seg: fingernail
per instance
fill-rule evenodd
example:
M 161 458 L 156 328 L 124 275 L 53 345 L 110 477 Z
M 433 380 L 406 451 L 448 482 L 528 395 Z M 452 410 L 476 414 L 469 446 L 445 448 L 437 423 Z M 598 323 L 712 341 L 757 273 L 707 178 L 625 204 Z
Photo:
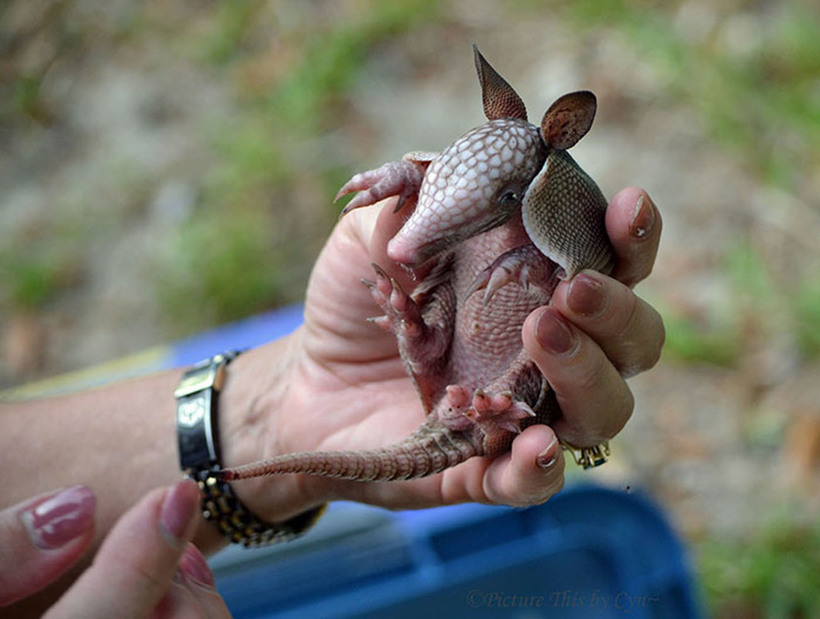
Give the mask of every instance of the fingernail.
M 194 519 L 198 516 L 200 497 L 198 488 L 192 480 L 184 480 L 171 487 L 166 493 L 160 511 L 160 531 L 172 546 L 176 546 L 180 540 L 185 539 L 189 529 L 194 523 Z
M 96 499 L 92 490 L 84 486 L 75 486 L 59 492 L 28 508 L 21 512 L 20 517 L 33 543 L 41 549 L 58 549 L 88 532 L 93 526 Z
M 646 194 L 642 193 L 637 201 L 630 224 L 630 234 L 634 237 L 640 239 L 645 237 L 651 229 L 655 220 L 655 209 L 653 204 Z
M 592 276 L 582 273 L 575 277 L 570 284 L 567 300 L 567 304 L 572 311 L 580 315 L 588 317 L 593 317 L 602 314 L 605 308 L 607 300 L 606 293 L 603 284 Z
M 549 445 L 538 455 L 536 460 L 539 467 L 545 469 L 549 468 L 557 461 L 558 449 L 558 442 L 557 437 L 553 437 L 553 438 Z
M 212 572 L 209 567 L 205 558 L 195 545 L 189 542 L 179 564 L 179 570 L 192 580 L 200 585 L 211 588 L 216 588 L 215 579 Z
M 545 309 L 538 318 L 535 331 L 538 342 L 544 349 L 557 355 L 564 355 L 568 354 L 575 349 L 577 341 L 575 335 L 567 323 L 554 310 Z

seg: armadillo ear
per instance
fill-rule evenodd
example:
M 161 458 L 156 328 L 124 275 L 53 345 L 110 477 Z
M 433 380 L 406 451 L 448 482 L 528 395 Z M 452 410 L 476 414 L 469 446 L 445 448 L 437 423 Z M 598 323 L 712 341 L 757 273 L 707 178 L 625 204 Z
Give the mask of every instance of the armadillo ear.
M 480 53 L 477 46 L 473 44 L 474 55 L 476 68 L 482 92 L 482 98 L 485 116 L 490 120 L 506 118 L 512 118 L 527 120 L 527 114 L 525 105 L 517 93 L 493 68 Z
M 595 95 L 588 91 L 579 91 L 564 95 L 554 102 L 545 113 L 541 123 L 541 135 L 546 144 L 554 148 L 564 150 L 571 148 L 588 132 L 592 124 L 597 108 L 597 103 Z
M 532 181 L 522 201 L 522 218 L 527 234 L 538 249 L 562 268 L 567 279 L 584 269 L 594 269 L 607 274 L 614 265 L 614 252 L 605 228 L 606 199 L 597 185 L 564 150 L 553 150 L 548 156 L 542 169 Z

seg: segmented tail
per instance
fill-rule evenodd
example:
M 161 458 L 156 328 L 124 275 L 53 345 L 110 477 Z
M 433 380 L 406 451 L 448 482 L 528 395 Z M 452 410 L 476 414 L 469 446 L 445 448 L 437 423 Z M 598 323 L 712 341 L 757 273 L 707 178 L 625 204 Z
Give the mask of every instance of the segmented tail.
M 281 455 L 271 459 L 220 471 L 219 475 L 223 480 L 230 481 L 270 475 L 295 474 L 304 474 L 359 481 L 387 481 L 415 479 L 438 473 L 480 454 L 480 448 L 473 444 L 464 434 L 437 427 L 423 426 L 413 435 L 399 443 L 383 448 L 364 451 L 327 451 L 305 452 Z

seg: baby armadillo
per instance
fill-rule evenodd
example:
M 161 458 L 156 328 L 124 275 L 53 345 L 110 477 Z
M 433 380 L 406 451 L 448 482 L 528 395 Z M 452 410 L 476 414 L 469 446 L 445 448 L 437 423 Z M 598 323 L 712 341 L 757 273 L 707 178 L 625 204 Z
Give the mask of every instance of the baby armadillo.
M 342 213 L 398 195 L 398 208 L 416 208 L 387 246 L 388 257 L 411 271 L 426 267 L 410 295 L 375 264 L 375 281 L 364 280 L 384 314 L 374 322 L 396 333 L 400 354 L 417 389 L 427 417 L 421 427 L 405 440 L 391 446 L 368 451 L 310 452 L 288 454 L 222 471 L 226 481 L 275 474 L 299 473 L 363 481 L 413 479 L 437 473 L 475 456 L 494 456 L 509 450 L 513 438 L 531 423 L 548 424 L 561 413 L 552 390 L 522 346 L 522 323 L 533 310 L 548 303 L 557 282 L 587 268 L 607 273 L 613 267 L 614 253 L 605 230 L 604 219 L 607 202 L 597 185 L 565 152 L 589 131 L 596 109 L 596 97 L 585 90 L 561 96 L 546 112 L 539 127 L 528 123 L 524 102 L 473 46 L 487 122 L 457 139 L 440 154 L 412 152 L 397 161 L 351 177 L 336 197 L 359 191 Z

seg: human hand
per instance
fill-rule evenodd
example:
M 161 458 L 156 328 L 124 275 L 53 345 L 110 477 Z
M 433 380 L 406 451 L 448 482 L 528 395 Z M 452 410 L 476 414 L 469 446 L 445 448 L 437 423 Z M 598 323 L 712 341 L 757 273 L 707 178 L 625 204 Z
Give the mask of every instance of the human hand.
M 612 277 L 588 272 L 558 286 L 550 307 L 535 310 L 525 323 L 522 334 L 526 348 L 556 392 L 564 414 L 552 427 L 530 426 L 514 440 L 511 452 L 493 459 L 477 457 L 436 476 L 398 483 L 366 483 L 305 476 L 289 476 L 238 481 L 234 487 L 260 516 L 286 517 L 310 505 L 333 499 L 356 500 L 393 508 L 415 508 L 470 501 L 524 506 L 545 500 L 563 486 L 564 459 L 556 436 L 580 446 L 592 445 L 617 434 L 632 412 L 633 398 L 623 378 L 651 367 L 657 360 L 664 339 L 661 317 L 629 288 L 648 275 L 655 260 L 661 229 L 660 216 L 648 196 L 632 187 L 615 196 L 607 212 L 607 228 L 618 258 Z M 231 465 L 294 451 L 378 448 L 405 438 L 424 421 L 419 398 L 399 356 L 394 335 L 367 323 L 366 317 L 380 313 L 367 289 L 359 280 L 372 271 L 371 263 L 381 264 L 409 291 L 414 282 L 386 256 L 387 242 L 403 224 L 403 214 L 395 214 L 391 200 L 378 207 L 356 210 L 344 217 L 333 232 L 313 270 L 305 305 L 305 323 L 288 342 L 288 363 L 280 364 L 271 388 L 278 412 L 273 417 L 246 415 L 244 430 L 233 429 L 228 433 L 254 435 L 257 444 L 255 456 L 225 463 Z
M 636 188 L 627 188 L 614 197 L 606 213 L 606 227 L 617 257 L 614 271 L 609 277 L 593 271 L 584 271 L 571 280 L 559 283 L 553 295 L 550 306 L 534 311 L 525 322 L 523 334 L 525 346 L 554 390 L 563 415 L 551 425 L 560 438 L 575 446 L 593 446 L 614 437 L 623 427 L 631 415 L 635 403 L 625 379 L 654 367 L 659 359 L 665 336 L 662 318 L 652 307 L 633 293 L 632 288 L 650 274 L 656 257 L 662 226 L 660 215 L 648 195 Z
M 213 577 L 203 556 L 191 542 L 199 517 L 199 490 L 193 481 L 183 481 L 172 487 L 154 490 L 123 515 L 105 539 L 92 564 L 48 612 L 46 616 L 109 616 L 126 617 L 161 616 L 229 616 L 229 612 L 214 587 Z M 95 496 L 88 487 L 76 486 L 60 492 L 45 494 L 0 512 L 0 608 L 28 596 L 44 588 L 71 567 L 90 547 L 94 533 Z

